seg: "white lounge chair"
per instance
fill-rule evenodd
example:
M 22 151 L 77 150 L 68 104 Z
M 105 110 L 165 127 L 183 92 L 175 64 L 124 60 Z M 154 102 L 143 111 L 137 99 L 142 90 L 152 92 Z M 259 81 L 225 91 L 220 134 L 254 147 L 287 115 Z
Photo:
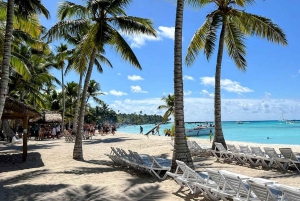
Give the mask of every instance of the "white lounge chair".
M 250 146 L 252 147 L 250 147 L 253 154 L 257 156 L 256 157 L 260 159 L 261 166 L 267 168 L 271 168 L 274 164 L 274 159 L 271 157 L 270 157 L 263 152 L 260 147 Z
M 276 152 L 274 148 L 266 147 L 264 147 L 265 152 L 271 159 L 272 157 L 276 164 L 276 165 L 274 164 L 273 168 L 278 168 L 284 171 L 287 171 L 289 167 L 290 160 L 288 159 L 282 158 L 281 155 Z
M 244 164 L 247 162 L 247 158 L 245 154 L 240 152 L 241 151 L 237 149 L 235 145 L 231 144 L 227 144 L 227 148 L 232 152 L 234 160 L 238 161 L 237 162 L 237 163 Z
M 252 180 L 248 180 L 247 183 L 249 184 L 250 188 L 248 195 L 249 197 L 247 198 L 248 200 L 252 191 L 255 195 L 256 195 L 258 199 L 256 200 L 269 201 L 280 201 L 281 199 L 281 194 L 282 194 L 280 190 L 276 190 L 277 194 L 273 193 L 275 192 L 274 187 L 272 191 L 271 188 L 272 187 L 268 185 L 263 183 L 256 182 Z
M 289 159 L 289 167 L 293 167 L 297 169 L 298 172 L 300 172 L 300 156 L 297 157 L 295 153 L 293 152 L 291 148 L 279 148 L 281 154 L 285 159 Z
M 208 156 L 210 153 L 211 149 L 208 148 L 204 148 L 201 146 L 195 141 L 192 141 L 190 142 L 194 145 L 194 149 L 197 156 Z
M 229 151 L 220 143 L 215 142 L 215 150 L 213 150 L 211 151 L 214 156 L 217 157 L 217 160 L 230 161 L 230 163 L 233 159 L 233 155 L 231 151 Z
M 296 188 L 288 186 L 282 185 L 277 186 L 279 187 L 279 188 L 282 192 L 282 199 L 281 199 L 282 201 L 286 200 L 291 201 L 299 201 L 300 199 L 300 189 L 298 188 Z
M 249 162 L 250 166 L 259 166 L 261 164 L 260 159 L 260 158 L 253 154 L 249 147 L 244 145 L 240 145 L 239 148 L 240 146 L 240 152 L 244 153 L 247 159 L 247 162 Z
M 217 185 L 217 187 L 215 188 L 211 188 L 211 192 L 219 197 L 224 201 L 226 201 L 229 199 L 233 199 L 236 194 L 236 192 L 229 186 L 224 184 L 226 183 L 226 182 L 224 178 L 219 171 L 211 169 L 206 169 L 206 170 L 208 174 L 208 179 L 210 179 L 216 183 Z

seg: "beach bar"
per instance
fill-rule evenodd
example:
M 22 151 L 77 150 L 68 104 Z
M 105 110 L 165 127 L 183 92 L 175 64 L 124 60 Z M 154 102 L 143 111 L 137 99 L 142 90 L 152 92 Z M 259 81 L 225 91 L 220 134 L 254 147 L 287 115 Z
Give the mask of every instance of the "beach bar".
M 23 132 L 23 162 L 25 162 L 27 157 L 27 137 L 28 127 L 28 123 L 30 119 L 39 118 L 41 115 L 38 111 L 31 107 L 25 104 L 10 97 L 7 97 L 5 103 L 4 109 L 2 117 L 2 120 L 7 119 L 18 119 L 22 120 L 24 129 Z

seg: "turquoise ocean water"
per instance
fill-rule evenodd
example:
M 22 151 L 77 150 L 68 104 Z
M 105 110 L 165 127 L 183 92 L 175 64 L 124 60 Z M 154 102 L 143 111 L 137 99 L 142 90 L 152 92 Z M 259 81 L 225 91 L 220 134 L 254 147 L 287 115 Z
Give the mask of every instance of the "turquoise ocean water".
M 283 121 L 274 121 L 244 121 L 242 125 L 232 121 L 228 121 L 222 122 L 222 126 L 224 135 L 226 140 L 234 141 L 249 142 L 269 144 L 283 144 L 300 145 L 300 120 L 296 123 L 287 124 Z M 135 125 L 131 126 L 121 126 L 117 131 L 135 134 L 139 134 L 140 130 L 140 125 Z M 155 126 L 154 124 L 146 124 L 142 126 L 145 134 Z M 166 128 L 171 128 L 172 123 L 168 123 L 160 126 L 160 135 L 164 135 L 163 130 Z M 192 123 L 186 123 L 185 126 L 187 128 L 191 128 L 197 125 Z M 203 138 L 208 140 L 209 136 L 197 136 L 193 137 L 188 138 Z

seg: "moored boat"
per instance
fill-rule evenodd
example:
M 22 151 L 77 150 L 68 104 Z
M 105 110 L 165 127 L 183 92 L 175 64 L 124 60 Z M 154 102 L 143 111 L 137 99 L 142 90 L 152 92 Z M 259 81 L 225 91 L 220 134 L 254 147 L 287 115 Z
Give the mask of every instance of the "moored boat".
M 206 126 L 199 126 L 194 128 L 188 129 L 186 129 L 186 136 L 198 136 L 209 135 L 210 133 L 214 133 L 214 127 Z

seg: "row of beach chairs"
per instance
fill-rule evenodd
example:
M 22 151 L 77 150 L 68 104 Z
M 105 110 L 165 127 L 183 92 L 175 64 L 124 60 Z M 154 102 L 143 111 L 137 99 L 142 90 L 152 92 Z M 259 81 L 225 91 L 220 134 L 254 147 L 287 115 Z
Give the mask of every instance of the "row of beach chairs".
M 171 160 L 168 159 L 155 157 L 147 154 L 140 154 L 136 152 L 130 150 L 126 151 L 120 148 L 115 147 L 111 147 L 111 151 L 110 154 L 104 154 L 107 156 L 116 164 L 127 167 L 132 168 L 145 173 L 148 173 L 157 178 L 162 180 L 166 178 L 166 172 L 170 170 L 171 164 Z
M 249 146 L 251 147 L 240 145 L 238 149 L 236 146 L 231 144 L 227 144 L 227 149 L 220 143 L 215 143 L 215 150 L 210 151 L 218 160 L 226 162 L 232 162 L 234 161 L 238 163 L 243 165 L 248 164 L 255 167 L 260 166 L 266 168 L 274 168 L 279 169 L 283 171 L 287 171 L 289 169 L 294 169 L 300 172 L 300 156 L 298 156 L 293 152 L 291 148 L 279 148 L 280 153 L 277 153 L 275 149 L 270 147 L 263 147 L 264 151 L 259 147 Z
M 211 154 L 211 148 L 208 147 L 204 145 L 200 144 L 195 141 L 191 140 L 188 140 L 187 143 L 187 145 L 189 149 L 192 156 L 204 157 L 212 155 Z M 174 147 L 174 142 L 172 139 L 171 145 Z
M 300 201 L 300 189 L 293 187 L 279 184 L 275 181 L 270 180 L 262 178 L 255 178 L 244 175 L 238 174 L 225 170 L 218 170 L 208 169 L 204 172 L 197 172 L 188 167 L 184 162 L 176 160 L 177 168 L 175 173 L 167 172 L 168 176 L 174 179 L 174 181 L 182 187 L 186 187 L 190 189 L 191 194 L 196 194 L 201 193 L 206 198 L 210 200 L 220 200 L 228 201 L 226 200 L 245 201 Z

